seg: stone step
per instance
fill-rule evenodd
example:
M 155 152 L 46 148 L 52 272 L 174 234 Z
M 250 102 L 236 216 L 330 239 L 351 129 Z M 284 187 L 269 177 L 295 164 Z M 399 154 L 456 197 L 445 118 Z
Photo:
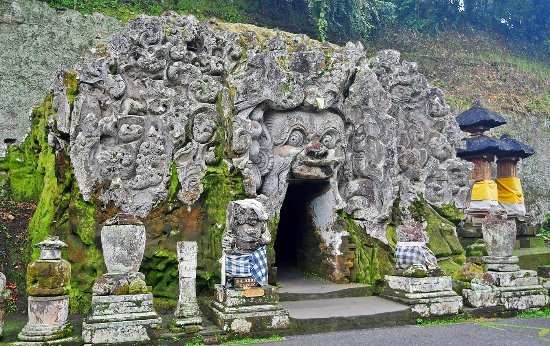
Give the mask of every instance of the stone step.
M 535 236 L 517 236 L 515 243 L 515 249 L 536 248 L 542 248 L 546 247 L 546 246 L 544 238 Z
M 288 301 L 280 303 L 289 313 L 291 324 L 292 333 L 312 333 L 393 326 L 410 324 L 414 324 L 415 318 L 411 312 L 409 306 L 374 296 L 368 297 L 354 297 L 298 301 Z
M 550 262 L 550 247 L 541 248 L 521 249 L 514 251 L 513 255 L 518 257 L 519 261 L 518 263 L 521 269 L 537 270 L 539 266 L 548 265 Z
M 373 295 L 373 287 L 365 284 L 337 284 L 314 278 L 306 277 L 298 273 L 287 273 L 279 276 L 277 284 L 279 287 L 279 295 L 280 301 L 297 301 L 308 300 L 329 299 L 351 297 L 364 297 Z

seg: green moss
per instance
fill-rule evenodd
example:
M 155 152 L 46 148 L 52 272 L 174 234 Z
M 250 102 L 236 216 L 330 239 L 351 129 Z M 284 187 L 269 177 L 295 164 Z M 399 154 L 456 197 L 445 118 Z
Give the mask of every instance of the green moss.
M 47 140 L 47 127 L 48 117 L 53 114 L 52 103 L 53 96 L 50 94 L 45 97 L 42 105 L 34 109 L 31 116 L 31 128 L 30 132 L 23 143 L 18 146 L 10 146 L 7 151 L 6 156 L 0 162 L 0 170 L 6 172 L 9 178 L 9 185 L 12 199 L 16 201 L 36 202 L 43 197 L 41 195 L 46 188 L 46 193 L 55 195 L 56 191 L 52 191 L 55 180 L 54 168 L 55 164 L 55 157 L 52 150 L 49 146 Z
M 394 271 L 395 265 L 393 258 L 393 252 L 390 247 L 371 237 L 353 220 L 349 214 L 341 211 L 339 220 L 344 228 L 349 234 L 349 242 L 356 245 L 355 252 L 356 257 L 355 262 L 357 269 L 352 280 L 358 282 L 374 285 L 377 290 L 381 289 L 383 283 L 384 275 L 390 274 Z
M 148 251 L 145 259 L 142 263 L 140 270 L 146 275 L 146 284 L 152 287 L 152 292 L 156 297 L 160 297 L 174 299 L 178 299 L 179 292 L 178 269 L 178 260 L 176 250 L 169 250 L 160 245 Z
M 446 204 L 439 207 L 432 205 L 433 209 L 440 215 L 454 224 L 457 225 L 462 221 L 464 220 L 464 215 L 459 208 L 451 204 Z
M 77 74 L 75 70 L 70 70 L 64 72 L 62 79 L 66 92 L 66 95 L 69 101 L 70 105 L 73 105 L 75 97 L 78 91 L 78 87 Z

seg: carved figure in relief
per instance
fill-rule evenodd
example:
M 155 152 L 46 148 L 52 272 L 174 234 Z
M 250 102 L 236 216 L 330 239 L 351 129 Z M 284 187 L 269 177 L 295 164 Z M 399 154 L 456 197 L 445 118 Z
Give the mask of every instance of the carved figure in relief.
M 262 195 L 256 199 L 248 199 L 230 202 L 227 209 L 226 230 L 222 239 L 222 246 L 224 257 L 222 258 L 223 264 L 222 268 L 222 284 L 232 285 L 234 277 L 242 277 L 240 278 L 252 277 L 261 285 L 267 284 L 267 260 L 266 245 L 271 242 L 271 236 L 267 226 L 268 216 L 263 202 L 259 200 L 266 200 Z M 227 276 L 230 280 L 223 280 Z

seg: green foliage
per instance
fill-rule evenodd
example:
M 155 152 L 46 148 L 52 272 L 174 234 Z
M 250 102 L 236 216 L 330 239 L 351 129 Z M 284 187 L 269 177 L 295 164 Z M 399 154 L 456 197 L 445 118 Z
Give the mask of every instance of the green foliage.
M 550 308 L 547 308 L 545 309 L 538 310 L 534 311 L 526 311 L 519 314 L 518 317 L 523 318 L 532 318 L 539 317 L 550 318 Z
M 247 338 L 231 340 L 224 342 L 224 344 L 236 345 L 253 344 L 262 343 L 266 342 L 279 341 L 284 339 L 283 337 L 274 334 L 269 337 L 261 338 Z
M 472 321 L 472 318 L 465 316 L 454 316 L 454 317 L 438 319 L 433 319 L 425 320 L 427 319 L 418 318 L 416 319 L 417 325 L 424 326 L 433 326 L 448 325 L 468 322 Z
M 77 10 L 83 13 L 101 12 L 121 20 L 126 21 L 135 17 L 139 14 L 159 15 L 166 11 L 171 10 L 181 13 L 191 13 L 201 19 L 207 19 L 211 17 L 216 17 L 225 21 L 238 22 L 247 22 L 249 17 L 244 12 L 255 9 L 254 1 L 248 0 L 44 0 L 51 6 L 55 8 L 68 8 Z

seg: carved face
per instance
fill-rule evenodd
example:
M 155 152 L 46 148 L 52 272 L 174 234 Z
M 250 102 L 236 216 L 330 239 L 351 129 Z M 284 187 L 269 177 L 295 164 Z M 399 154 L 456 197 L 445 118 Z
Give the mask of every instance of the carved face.
M 272 113 L 266 116 L 266 123 L 271 134 L 274 146 L 274 156 L 283 158 L 293 158 L 290 169 L 292 178 L 323 180 L 333 177 L 337 167 L 343 159 L 342 142 L 344 131 L 344 124 L 339 115 L 329 112 L 313 113 L 298 111 L 288 112 Z
M 268 244 L 271 240 L 267 226 L 267 215 L 262 204 L 255 200 L 249 199 L 245 200 L 230 202 L 228 206 L 227 215 L 227 231 L 224 236 L 225 242 L 227 243 L 224 247 L 226 251 L 230 249 L 238 250 L 236 252 L 244 253 L 252 251 L 263 245 Z

